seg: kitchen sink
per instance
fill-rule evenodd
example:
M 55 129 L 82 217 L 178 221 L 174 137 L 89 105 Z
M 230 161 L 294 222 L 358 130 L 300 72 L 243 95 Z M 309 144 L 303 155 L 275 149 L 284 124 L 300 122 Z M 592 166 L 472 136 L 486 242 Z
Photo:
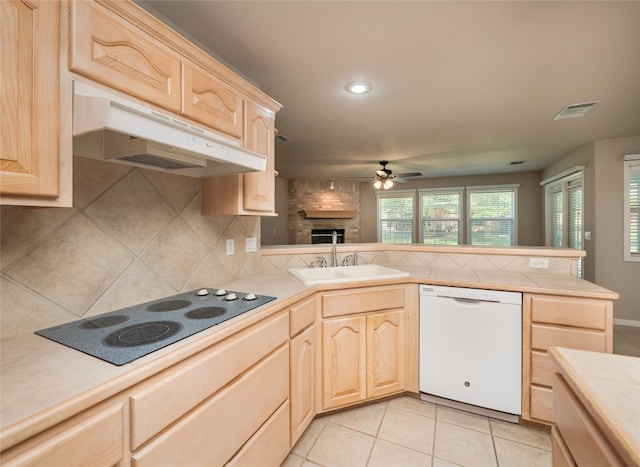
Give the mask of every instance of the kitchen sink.
M 383 266 L 372 264 L 365 265 L 342 267 L 310 268 L 292 268 L 288 271 L 300 280 L 309 285 L 322 284 L 351 282 L 371 280 L 387 279 L 408 277 L 410 273 Z

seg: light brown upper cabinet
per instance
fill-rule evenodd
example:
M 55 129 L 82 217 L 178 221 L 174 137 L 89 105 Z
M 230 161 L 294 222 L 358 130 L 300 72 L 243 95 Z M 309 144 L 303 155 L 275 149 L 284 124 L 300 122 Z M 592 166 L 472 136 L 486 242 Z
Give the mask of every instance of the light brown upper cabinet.
M 0 193 L 14 198 L 13 202 L 7 202 L 3 197 L 2 204 L 21 204 L 30 205 L 29 198 L 54 199 L 59 196 L 60 140 L 60 108 L 59 101 L 60 81 L 59 58 L 60 36 L 60 2 L 42 1 L 27 2 L 11 0 L 0 2 L 0 41 L 2 45 L 0 60 Z M 24 203 L 16 202 L 14 197 L 24 197 Z
M 254 172 L 246 174 L 207 178 L 202 180 L 202 214 L 207 215 L 274 215 L 275 209 L 275 112 L 268 108 L 250 100 L 245 100 L 245 124 L 244 147 L 260 154 L 267 156 L 267 166 L 265 172 Z
M 71 2 L 71 42 L 70 69 L 74 72 L 143 100 L 160 106 L 177 113 L 181 112 L 181 59 L 161 43 L 148 36 L 110 11 L 92 2 Z

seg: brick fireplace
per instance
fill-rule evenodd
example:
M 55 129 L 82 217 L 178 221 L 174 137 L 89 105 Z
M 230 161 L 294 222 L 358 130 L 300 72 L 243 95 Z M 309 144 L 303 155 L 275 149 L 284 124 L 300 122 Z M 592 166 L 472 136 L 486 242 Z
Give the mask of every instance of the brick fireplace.
M 359 183 L 348 180 L 334 180 L 332 189 L 330 189 L 330 180 L 321 180 L 302 179 L 289 182 L 289 194 L 288 199 L 289 205 L 288 220 L 289 244 L 311 244 L 311 229 L 344 229 L 344 242 L 355 243 L 360 242 L 360 198 Z

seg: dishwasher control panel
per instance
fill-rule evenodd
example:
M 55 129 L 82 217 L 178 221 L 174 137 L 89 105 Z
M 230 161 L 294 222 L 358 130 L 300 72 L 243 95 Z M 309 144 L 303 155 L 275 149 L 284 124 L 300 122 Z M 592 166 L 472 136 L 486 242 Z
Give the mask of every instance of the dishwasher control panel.
M 426 296 L 455 298 L 467 300 L 503 303 L 522 304 L 522 294 L 518 292 L 511 292 L 479 289 L 455 287 L 420 284 L 420 295 Z

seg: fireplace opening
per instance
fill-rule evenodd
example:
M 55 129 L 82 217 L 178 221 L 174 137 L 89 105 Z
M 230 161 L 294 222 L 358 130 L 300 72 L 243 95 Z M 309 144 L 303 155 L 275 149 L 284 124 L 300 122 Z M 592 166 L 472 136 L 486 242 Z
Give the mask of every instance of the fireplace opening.
M 311 229 L 311 244 L 320 244 L 325 243 L 332 244 L 332 233 L 335 231 L 337 234 L 337 243 L 344 243 L 345 229 Z

